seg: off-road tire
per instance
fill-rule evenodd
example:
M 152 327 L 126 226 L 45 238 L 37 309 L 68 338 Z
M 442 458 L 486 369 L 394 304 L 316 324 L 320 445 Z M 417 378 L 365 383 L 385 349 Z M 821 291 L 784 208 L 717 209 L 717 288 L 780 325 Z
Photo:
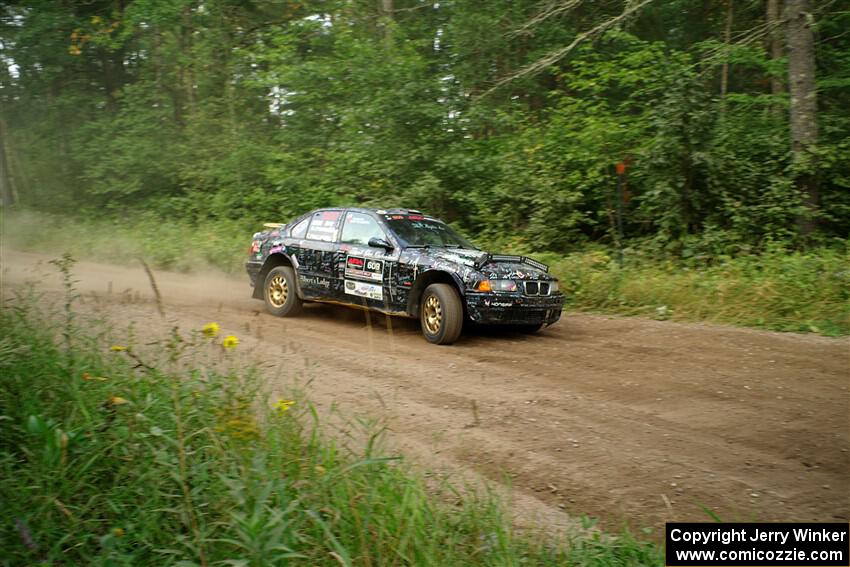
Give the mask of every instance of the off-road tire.
M 263 284 L 263 296 L 266 309 L 270 314 L 280 317 L 287 317 L 296 315 L 301 311 L 303 303 L 297 294 L 297 282 L 294 270 L 288 266 L 278 266 L 269 271 Z
M 441 345 L 448 345 L 454 343 L 459 337 L 463 328 L 464 317 L 463 308 L 460 297 L 457 291 L 452 285 L 444 283 L 435 283 L 428 286 L 421 297 L 420 308 L 420 319 L 423 335 L 428 342 Z

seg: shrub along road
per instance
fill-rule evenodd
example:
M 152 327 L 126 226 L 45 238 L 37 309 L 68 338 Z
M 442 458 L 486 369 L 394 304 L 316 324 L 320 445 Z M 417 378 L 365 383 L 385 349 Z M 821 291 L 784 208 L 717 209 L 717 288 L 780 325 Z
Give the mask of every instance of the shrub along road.
M 485 329 L 471 330 L 453 347 L 435 347 L 424 342 L 414 321 L 386 318 L 340 307 L 313 305 L 296 319 L 277 319 L 266 314 L 261 303 L 251 299 L 246 278 L 230 279 L 214 274 L 156 273 L 166 315 L 160 318 L 143 269 L 81 262 L 73 269 L 85 304 L 102 311 L 115 322 L 137 321 L 136 329 L 198 328 L 212 320 L 241 338 L 239 350 L 261 365 L 264 373 L 284 391 L 294 381 L 307 385 L 308 396 L 326 411 L 334 403 L 345 414 L 375 415 L 389 430 L 388 443 L 428 470 L 473 482 L 481 478 L 512 484 L 517 524 L 570 525 L 569 515 L 598 515 L 605 525 L 661 528 L 666 520 L 710 520 L 706 509 L 725 520 L 850 521 L 850 439 L 850 351 L 847 340 L 718 326 L 572 314 L 534 337 Z M 59 277 L 46 256 L 5 250 L 2 255 L 4 293 L 34 280 L 47 290 L 59 289 Z

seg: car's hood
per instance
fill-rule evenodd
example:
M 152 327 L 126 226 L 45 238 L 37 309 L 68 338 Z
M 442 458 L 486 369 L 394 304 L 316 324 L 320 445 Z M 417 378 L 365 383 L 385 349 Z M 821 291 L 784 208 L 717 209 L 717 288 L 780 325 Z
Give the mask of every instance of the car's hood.
M 480 250 L 457 248 L 430 247 L 425 249 L 421 249 L 423 253 L 436 260 L 443 261 L 475 268 L 488 254 Z
M 416 249 L 436 260 L 466 266 L 481 272 L 484 276 L 490 279 L 517 279 L 550 280 L 555 279 L 545 271 L 546 266 L 521 256 L 505 256 L 495 255 L 479 250 L 456 248 L 431 247 L 426 249 Z M 534 265 L 528 263 L 533 261 Z
M 544 271 L 526 263 L 513 261 L 491 261 L 478 268 L 483 273 L 490 279 L 547 280 L 555 279 Z

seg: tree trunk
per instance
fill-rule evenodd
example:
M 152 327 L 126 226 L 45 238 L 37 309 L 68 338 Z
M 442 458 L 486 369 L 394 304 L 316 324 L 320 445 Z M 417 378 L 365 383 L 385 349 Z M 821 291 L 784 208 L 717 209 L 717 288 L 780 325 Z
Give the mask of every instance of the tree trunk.
M 782 41 L 782 24 L 780 4 L 779 0 L 767 0 L 766 9 L 766 21 L 769 31 L 768 35 L 769 41 L 768 46 L 771 60 L 775 61 L 781 59 L 784 55 Z M 771 77 L 771 94 L 777 95 L 785 93 L 785 86 L 781 78 L 774 73 Z
M 185 97 L 188 110 L 190 115 L 194 112 L 196 100 L 194 88 L 195 79 L 193 67 L 193 63 L 195 59 L 193 51 L 194 46 L 193 37 L 194 29 L 192 18 L 191 7 L 187 5 L 183 8 L 182 15 L 182 19 L 179 38 L 181 53 L 188 63 L 184 64 L 180 64 L 181 86 L 185 92 Z
M 6 137 L 5 123 L 0 120 L 0 205 L 5 207 L 14 205 L 16 201 L 16 194 L 13 184 L 13 179 L 10 169 L 10 159 L 8 159 Z
M 394 18 L 394 0 L 380 0 L 380 9 L 382 18 L 386 19 L 384 23 L 384 39 L 388 50 L 393 48 L 392 28 L 391 23 Z
M 819 200 L 814 151 L 818 140 L 814 42 L 812 27 L 814 23 L 808 0 L 785 0 L 785 15 L 787 23 L 788 72 L 789 76 L 791 149 L 796 172 L 796 182 L 799 189 L 803 192 L 805 205 L 809 208 L 808 214 L 801 215 L 798 222 L 802 235 L 808 235 L 816 228 L 814 214 Z
M 727 9 L 725 26 L 724 31 L 724 60 L 721 72 L 721 111 L 725 111 L 725 100 L 728 89 L 729 63 L 729 52 L 731 41 L 731 31 L 733 19 L 733 0 L 727 0 L 726 5 Z

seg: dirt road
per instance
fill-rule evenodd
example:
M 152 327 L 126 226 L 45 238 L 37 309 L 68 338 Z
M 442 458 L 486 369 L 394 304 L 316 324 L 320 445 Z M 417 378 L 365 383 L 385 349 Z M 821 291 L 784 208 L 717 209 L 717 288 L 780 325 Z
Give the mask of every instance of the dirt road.
M 850 345 L 847 340 L 765 332 L 727 327 L 572 314 L 535 336 L 478 330 L 451 347 L 435 347 L 422 340 L 416 322 L 372 315 L 369 327 L 364 312 L 316 304 L 296 319 L 277 319 L 264 313 L 262 303 L 251 299 L 246 278 L 156 272 L 169 321 L 159 319 L 142 269 L 83 263 L 74 268 L 79 288 L 110 313 L 166 328 L 172 322 L 191 329 L 213 320 L 240 337 L 270 378 L 284 386 L 291 380 L 310 381 L 309 395 L 325 408 L 335 403 L 345 412 L 364 412 L 386 420 L 390 443 L 427 470 L 449 472 L 459 479 L 486 478 L 497 484 L 511 478 L 518 523 L 568 524 L 570 514 L 600 516 L 605 526 L 662 529 L 664 520 L 709 521 L 705 508 L 725 520 L 850 521 Z M 34 278 L 51 289 L 58 289 L 58 279 L 46 256 L 6 251 L 2 255 L 3 283 L 8 290 Z

